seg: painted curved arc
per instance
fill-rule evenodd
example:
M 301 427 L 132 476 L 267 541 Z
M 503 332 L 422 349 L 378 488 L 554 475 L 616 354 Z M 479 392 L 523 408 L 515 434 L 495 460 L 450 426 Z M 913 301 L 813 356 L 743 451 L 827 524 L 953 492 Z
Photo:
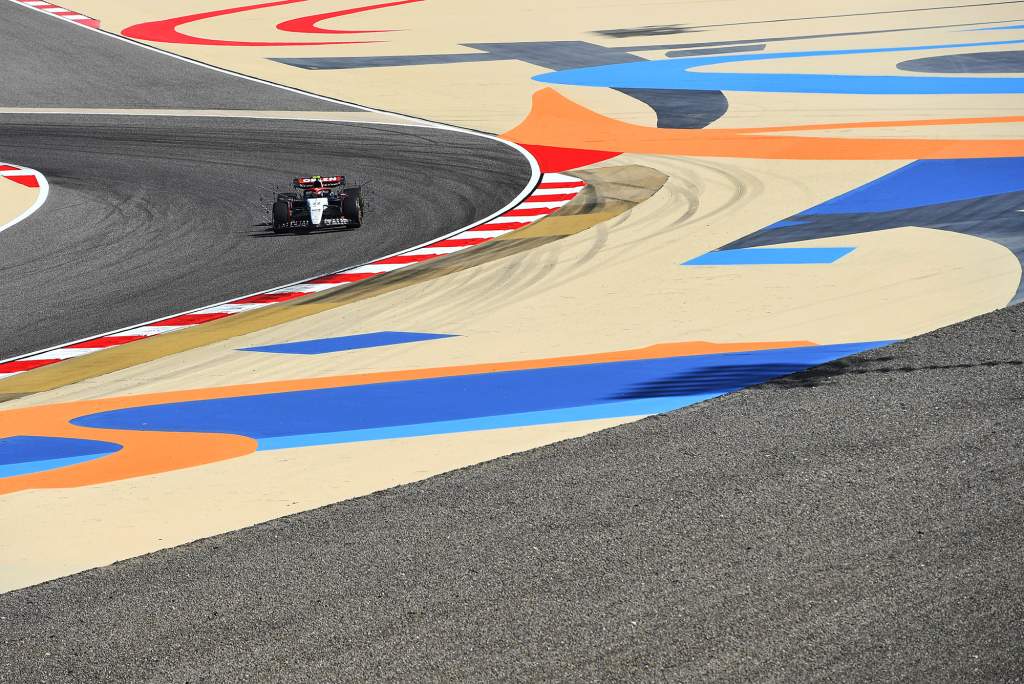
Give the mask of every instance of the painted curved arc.
M 34 173 L 39 186 L 37 196 L 35 202 L 24 212 L 5 224 L 0 225 L 0 233 L 26 219 L 33 214 L 44 204 L 48 197 L 49 191 L 49 185 L 45 176 L 36 170 L 25 167 L 20 167 L 25 170 Z
M 201 38 L 182 32 L 181 27 L 202 20 L 302 2 L 307 0 L 274 0 L 269 2 L 197 13 L 173 18 L 140 23 L 124 29 L 121 34 L 127 38 L 155 42 L 215 46 L 254 47 L 335 45 L 367 43 L 376 41 L 283 42 L 279 41 L 241 41 Z M 368 8 L 356 8 L 355 11 Z
M 346 34 L 391 32 L 393 29 L 373 30 L 343 30 L 325 29 L 318 26 L 320 22 L 339 17 L 369 11 L 419 2 L 424 0 L 395 0 L 395 1 L 331 12 L 293 19 L 278 24 L 276 28 L 282 31 L 311 34 Z
M 1022 44 L 1024 39 L 899 47 L 854 49 L 689 57 L 571 69 L 533 76 L 533 80 L 544 83 L 597 87 L 720 90 L 747 92 L 788 92 L 856 94 L 995 94 L 1024 92 L 1024 78 L 861 75 L 855 74 L 815 74 L 762 72 L 708 71 L 700 68 L 733 63 L 868 54 L 900 53 L 934 50 L 1000 46 Z
M 1024 43 L 1024 39 L 1008 39 L 997 41 L 980 41 L 964 43 L 939 44 L 874 48 L 852 48 L 837 50 L 818 50 L 775 53 L 735 54 L 677 58 L 664 61 L 689 62 L 684 68 L 688 69 L 700 66 L 725 63 L 752 61 L 765 61 L 781 59 L 828 56 L 842 56 L 866 54 L 880 54 L 924 51 L 946 49 L 984 47 L 1010 45 Z

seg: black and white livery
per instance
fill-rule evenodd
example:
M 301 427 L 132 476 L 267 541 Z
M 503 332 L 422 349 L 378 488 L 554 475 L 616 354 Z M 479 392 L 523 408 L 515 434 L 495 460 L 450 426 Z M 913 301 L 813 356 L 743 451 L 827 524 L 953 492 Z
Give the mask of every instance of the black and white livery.
M 360 187 L 344 187 L 345 176 L 316 176 L 297 178 L 292 182 L 296 192 L 278 193 L 272 209 L 274 232 L 306 232 L 320 227 L 341 226 L 356 228 L 362 224 L 364 208 Z

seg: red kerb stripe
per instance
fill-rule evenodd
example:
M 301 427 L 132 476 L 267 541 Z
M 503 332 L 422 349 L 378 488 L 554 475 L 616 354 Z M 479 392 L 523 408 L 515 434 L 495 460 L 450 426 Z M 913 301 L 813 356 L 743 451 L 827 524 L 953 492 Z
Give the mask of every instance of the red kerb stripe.
M 372 277 L 376 274 L 368 273 L 363 273 L 347 274 L 343 273 L 341 274 L 334 274 L 320 277 L 307 281 L 310 284 L 335 284 L 355 282 L 363 280 Z
M 270 293 L 258 294 L 232 301 L 231 304 L 254 304 L 275 303 L 289 300 L 304 296 L 309 293 L 299 292 L 278 292 L 276 293 Z
M 579 180 L 579 182 L 557 182 L 541 183 L 538 187 L 538 189 L 547 189 L 570 188 L 582 188 L 587 184 Z
M 409 264 L 429 260 L 442 255 L 436 254 L 421 254 L 419 255 L 400 255 L 379 260 L 372 262 L 375 264 Z
M 578 196 L 579 193 L 570 193 L 568 194 L 536 195 L 528 198 L 524 202 L 549 202 L 567 200 L 571 200 Z
M 150 324 L 152 326 L 183 326 L 194 325 L 216 320 L 232 315 L 226 312 L 219 312 L 217 313 L 203 313 L 185 314 L 158 321 Z
M 551 214 L 558 210 L 558 208 L 546 208 L 517 209 L 507 212 L 502 216 L 509 217 L 532 216 L 538 216 Z
M 430 245 L 430 247 L 466 247 L 488 242 L 490 238 L 454 238 L 441 241 Z
M 65 348 L 106 348 L 120 345 L 146 338 L 146 336 L 138 335 L 114 335 L 110 336 L 106 336 L 84 341 L 69 345 Z
M 49 365 L 60 362 L 60 359 L 43 359 L 39 360 L 35 360 L 13 361 L 0 364 L 0 373 L 9 373 L 22 372 Z
M 519 222 L 499 223 L 485 224 L 474 228 L 463 234 L 469 234 L 475 231 L 513 230 L 530 225 L 533 223 L 528 221 L 526 222 Z
M 23 176 L 4 176 L 9 180 L 31 188 L 39 188 L 40 186 L 37 177 L 34 175 L 27 175 Z

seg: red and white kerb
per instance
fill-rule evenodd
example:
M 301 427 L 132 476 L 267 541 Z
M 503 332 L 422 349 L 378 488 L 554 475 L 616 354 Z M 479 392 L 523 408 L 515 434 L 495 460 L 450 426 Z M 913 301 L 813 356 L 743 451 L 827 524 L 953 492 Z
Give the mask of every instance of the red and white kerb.
M 43 0 L 13 0 L 18 3 L 39 11 L 53 15 L 64 20 L 94 28 L 99 28 L 100 22 L 97 20 L 68 9 L 50 3 Z
M 10 181 L 32 188 L 42 188 L 45 182 L 41 174 L 34 170 L 14 165 L 0 163 L 0 177 L 8 179 Z
M 543 174 L 540 184 L 522 203 L 491 220 L 425 245 L 379 259 L 363 265 L 284 286 L 118 331 L 0 362 L 0 379 L 76 357 L 165 333 L 228 317 L 236 314 L 295 299 L 371 278 L 377 275 L 460 251 L 523 228 L 557 211 L 578 195 L 587 184 L 578 178 L 558 173 Z

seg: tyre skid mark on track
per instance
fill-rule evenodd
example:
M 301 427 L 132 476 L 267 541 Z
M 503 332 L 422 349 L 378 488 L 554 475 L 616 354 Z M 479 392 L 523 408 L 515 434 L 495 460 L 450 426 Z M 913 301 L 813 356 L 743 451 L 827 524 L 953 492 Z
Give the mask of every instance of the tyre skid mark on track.
M 476 246 L 529 225 L 554 213 L 567 204 L 586 186 L 586 182 L 571 176 L 556 173 L 543 175 L 539 183 L 521 203 L 509 208 L 502 214 L 458 230 L 424 244 L 384 256 L 362 265 L 317 276 L 134 326 L 17 357 L 0 362 L 0 380 L 71 358 L 75 358 L 150 337 L 197 325 L 336 288 Z
M 24 212 L 5 224 L 0 225 L 0 233 L 29 217 L 45 203 L 49 193 L 49 185 L 44 175 L 33 169 L 12 164 L 0 162 L 0 177 L 12 182 L 18 183 L 27 187 L 38 189 L 38 194 L 34 203 Z

